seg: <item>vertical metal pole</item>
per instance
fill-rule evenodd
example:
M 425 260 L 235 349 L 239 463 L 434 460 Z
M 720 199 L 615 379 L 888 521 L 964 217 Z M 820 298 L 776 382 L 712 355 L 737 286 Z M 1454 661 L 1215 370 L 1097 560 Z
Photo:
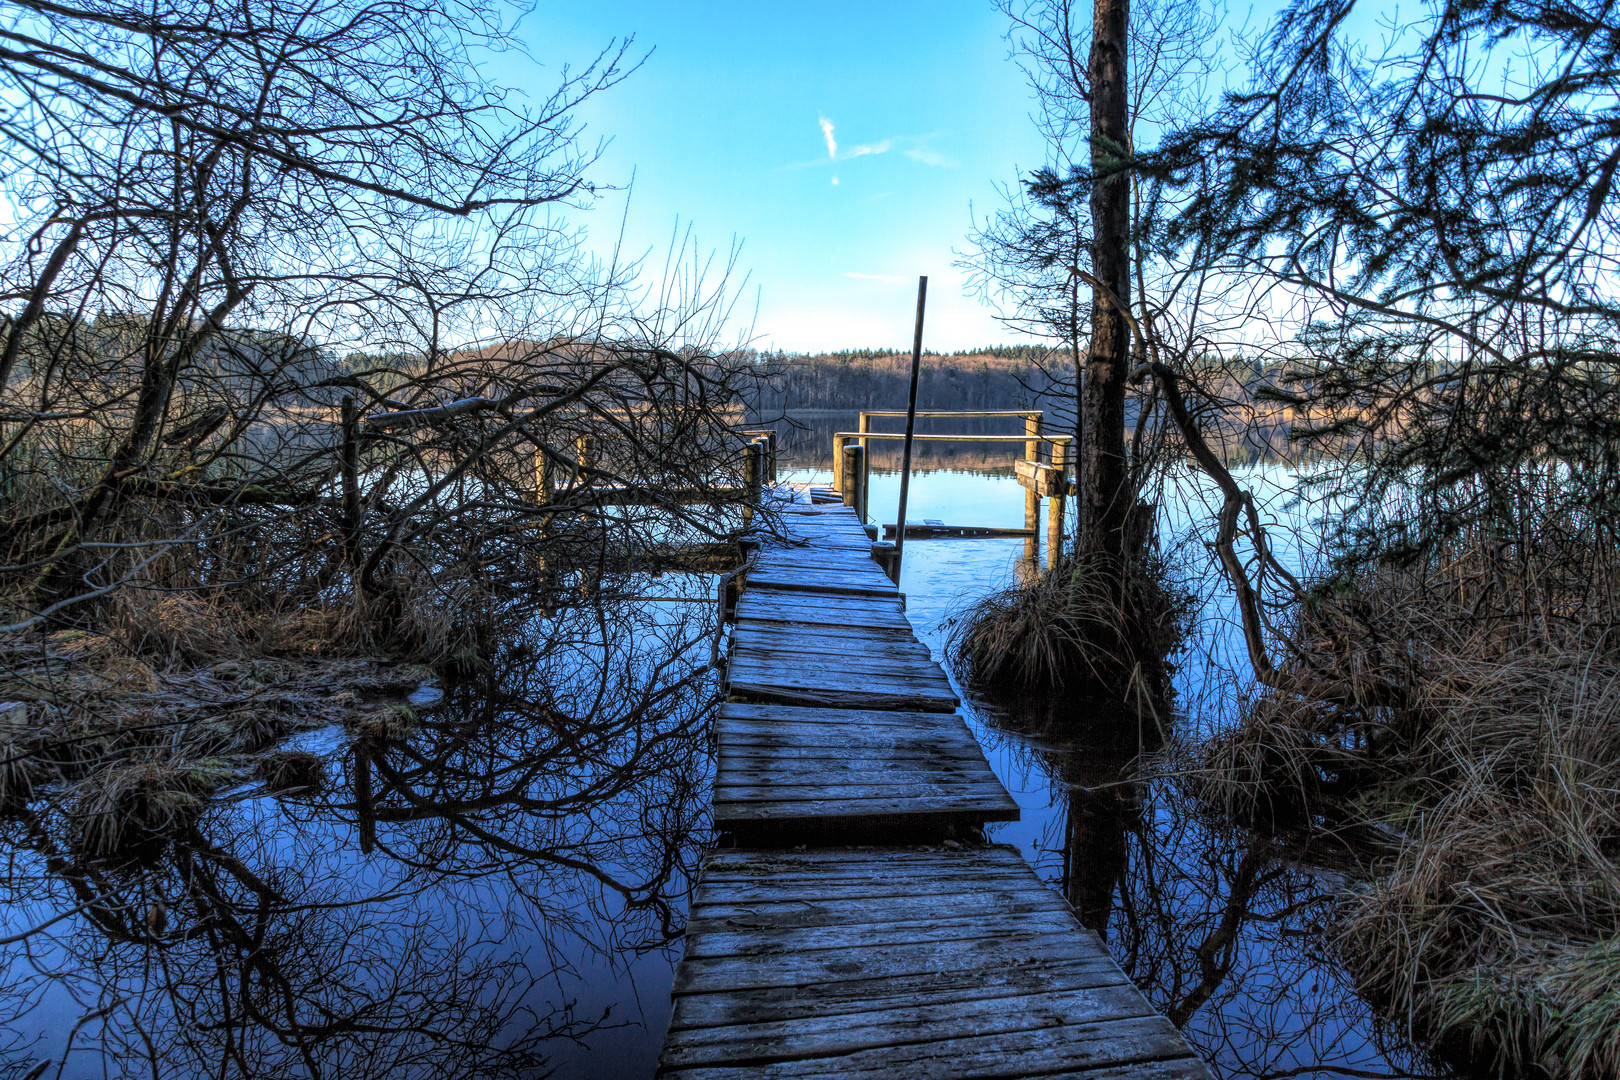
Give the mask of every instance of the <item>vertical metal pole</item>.
M 918 384 L 920 370 L 927 282 L 927 276 L 919 276 L 919 282 L 911 373 L 896 529 L 893 580 L 898 584 L 902 566 L 910 472 L 911 468 Z

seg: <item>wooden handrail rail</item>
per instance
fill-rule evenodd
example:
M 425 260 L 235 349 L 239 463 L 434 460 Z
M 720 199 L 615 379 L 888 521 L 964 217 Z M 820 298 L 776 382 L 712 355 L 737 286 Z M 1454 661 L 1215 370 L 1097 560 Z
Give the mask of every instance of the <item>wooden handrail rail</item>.
M 1030 441 L 1039 441 L 1068 444 L 1073 442 L 1075 436 L 1063 434 L 1043 434 L 1032 439 L 1025 435 L 921 434 L 913 434 L 914 440 L 927 441 L 1003 442 L 1012 443 L 1024 443 Z M 855 440 L 872 439 L 905 439 L 904 432 L 835 432 L 833 437 Z

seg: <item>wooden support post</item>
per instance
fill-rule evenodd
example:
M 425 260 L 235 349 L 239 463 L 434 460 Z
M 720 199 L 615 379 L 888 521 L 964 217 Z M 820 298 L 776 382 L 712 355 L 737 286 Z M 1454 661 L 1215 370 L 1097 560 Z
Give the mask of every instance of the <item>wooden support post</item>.
M 552 514 L 545 513 L 540 515 L 535 535 L 538 542 L 537 548 L 533 549 L 532 564 L 535 580 L 535 590 L 540 598 L 538 613 L 543 619 L 551 617 L 551 597 L 556 588 L 555 574 L 551 571 L 546 553 L 552 522 Z M 535 503 L 542 509 L 551 506 L 555 499 L 556 488 L 555 465 L 551 452 L 543 443 L 536 447 L 535 474 Z
M 837 466 L 839 474 L 839 487 L 843 504 L 852 507 L 856 506 L 858 491 L 858 479 L 856 473 L 861 452 L 859 445 L 846 442 L 841 448 L 840 456 Z
M 870 556 L 884 571 L 892 583 L 898 584 L 898 566 L 896 560 L 896 553 L 895 544 L 888 540 L 880 540 L 870 543 Z
M 843 504 L 854 508 L 860 521 L 864 523 L 866 519 L 867 500 L 865 454 L 862 447 L 857 443 L 852 444 L 846 443 L 842 452 Z
M 766 481 L 774 485 L 778 479 L 777 448 L 778 439 L 776 431 L 773 427 L 766 435 Z
M 555 470 L 552 458 L 546 447 L 542 445 L 537 447 L 535 458 L 535 502 L 541 506 L 548 506 L 553 502 L 555 491 Z
M 745 445 L 744 472 L 745 493 L 749 503 L 759 503 L 763 493 L 763 453 L 759 440 Z
M 832 449 L 832 490 L 842 492 L 842 463 L 844 459 L 843 452 L 847 440 L 842 436 L 834 435 Z
M 594 435 L 579 435 L 576 440 L 576 457 L 575 478 L 576 484 L 582 484 L 586 482 L 586 471 L 596 466 L 596 448 Z
M 855 507 L 859 521 L 864 525 L 869 516 L 869 467 L 868 456 L 864 447 L 856 446 L 860 452 L 858 464 L 854 470 L 858 486 Z
M 344 395 L 341 400 L 341 418 L 342 438 L 340 465 L 344 514 L 344 552 L 347 563 L 351 569 L 359 567 L 361 563 L 361 524 L 362 506 L 358 482 L 358 411 L 352 396 Z
M 1052 466 L 1058 471 L 1056 491 L 1051 495 L 1048 510 L 1047 537 L 1047 566 L 1052 569 L 1061 562 L 1063 547 L 1067 457 L 1068 443 L 1052 441 Z
M 1025 544 L 1024 561 L 1031 568 L 1038 567 L 1040 497 L 1035 487 L 1026 487 L 1024 525 L 1029 534 Z M 1032 464 L 1039 464 L 1041 418 L 1039 414 L 1025 414 L 1025 445 L 1024 460 Z

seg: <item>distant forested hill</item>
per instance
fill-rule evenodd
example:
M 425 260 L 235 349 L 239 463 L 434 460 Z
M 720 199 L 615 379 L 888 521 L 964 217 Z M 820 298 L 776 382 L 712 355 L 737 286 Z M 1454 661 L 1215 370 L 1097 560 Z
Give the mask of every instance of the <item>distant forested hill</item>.
M 910 368 L 910 351 L 864 349 L 818 354 L 759 353 L 756 363 L 768 377 L 755 407 L 760 415 L 815 409 L 844 410 L 904 408 L 907 400 Z M 1003 409 L 1041 406 L 1053 393 L 1066 396 L 1072 392 L 1073 361 L 1069 355 L 1034 346 L 1000 346 L 945 355 L 925 354 L 919 380 L 918 407 L 926 409 Z

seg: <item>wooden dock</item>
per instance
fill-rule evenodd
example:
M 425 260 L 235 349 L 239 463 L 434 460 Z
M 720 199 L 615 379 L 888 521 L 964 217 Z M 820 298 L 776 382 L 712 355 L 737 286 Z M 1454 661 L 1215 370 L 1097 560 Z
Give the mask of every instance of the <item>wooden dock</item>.
M 847 506 L 796 504 L 785 510 L 788 536 L 762 549 L 738 601 L 728 671 L 728 699 L 717 720 L 716 826 L 738 845 L 711 856 L 695 889 L 659 1076 L 689 1080 L 753 1077 L 1086 1077 L 1098 1080 L 1207 1080 L 1208 1073 L 1171 1024 L 1154 1011 L 1060 895 L 1042 883 L 1015 850 L 978 839 L 984 822 L 1016 819 L 1019 809 L 994 775 L 959 713 L 950 683 L 911 629 L 900 593 L 868 557 L 868 538 Z

